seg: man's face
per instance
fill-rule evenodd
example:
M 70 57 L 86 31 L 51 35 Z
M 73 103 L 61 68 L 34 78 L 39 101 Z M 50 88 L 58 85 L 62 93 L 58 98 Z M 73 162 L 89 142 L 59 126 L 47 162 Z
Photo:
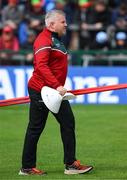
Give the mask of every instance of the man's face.
M 58 14 L 55 19 L 53 23 L 52 21 L 52 27 L 54 30 L 54 32 L 57 32 L 59 36 L 61 36 L 65 34 L 66 34 L 66 29 L 67 25 L 66 20 L 64 16 L 60 14 Z
M 98 12 L 104 12 L 106 8 L 105 4 L 98 3 L 97 5 L 96 3 L 95 10 Z
M 10 41 L 13 37 L 13 32 L 11 31 L 9 32 L 3 32 L 2 36 L 4 41 Z

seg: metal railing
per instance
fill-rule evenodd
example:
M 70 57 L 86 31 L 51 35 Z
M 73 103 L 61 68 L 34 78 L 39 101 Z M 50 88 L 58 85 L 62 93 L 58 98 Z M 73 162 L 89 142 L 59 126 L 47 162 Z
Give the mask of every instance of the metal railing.
M 96 65 L 100 66 L 103 65 L 107 66 L 120 65 L 127 65 L 127 50 L 105 50 L 107 51 L 99 50 L 78 50 L 76 51 L 69 51 L 68 54 L 68 59 L 69 65 L 82 66 L 89 66 Z M 31 65 L 33 60 L 33 52 L 31 51 L 21 50 L 17 52 L 7 50 L 5 51 L 0 51 L 0 65 Z

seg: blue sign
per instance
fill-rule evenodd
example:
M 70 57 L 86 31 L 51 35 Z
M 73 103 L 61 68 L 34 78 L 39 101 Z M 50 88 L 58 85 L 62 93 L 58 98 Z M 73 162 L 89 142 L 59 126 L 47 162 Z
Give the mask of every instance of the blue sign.
M 66 84 L 69 85 L 67 89 L 79 89 L 91 87 L 114 85 L 115 84 L 120 84 L 127 83 L 127 68 L 123 67 L 78 67 L 70 67 Z M 89 94 L 77 97 L 74 102 L 76 103 L 95 104 L 127 104 L 127 89 L 122 89 L 124 90 L 116 90 L 104 92 Z
M 69 67 L 68 71 L 68 75 L 66 81 L 65 86 L 68 90 L 75 89 L 80 89 L 84 88 L 101 86 L 127 83 L 127 68 L 125 67 L 73 67 Z M 16 66 L 14 67 L 10 66 L 10 67 L 1 66 L 0 69 L 0 99 L 8 99 L 18 97 L 23 97 L 28 95 L 27 88 L 27 83 L 31 75 L 33 70 L 32 67 L 28 66 Z M 127 104 L 127 89 L 123 89 L 121 90 L 116 90 L 104 92 L 90 94 L 77 96 L 78 97 L 74 100 L 70 102 L 74 103 L 93 104 Z

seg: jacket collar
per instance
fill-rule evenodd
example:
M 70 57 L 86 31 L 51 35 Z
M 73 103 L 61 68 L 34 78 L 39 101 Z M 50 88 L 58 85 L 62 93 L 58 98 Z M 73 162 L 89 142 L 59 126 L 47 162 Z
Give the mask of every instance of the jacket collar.
M 61 37 L 58 36 L 58 33 L 54 32 L 52 32 L 52 36 L 57 39 L 60 40 L 61 40 Z
M 57 40 L 61 40 L 61 37 L 59 37 L 57 32 L 51 32 L 49 29 L 45 28 L 44 27 L 44 31 L 48 34 L 50 34 L 51 33 L 53 37 L 59 39 Z

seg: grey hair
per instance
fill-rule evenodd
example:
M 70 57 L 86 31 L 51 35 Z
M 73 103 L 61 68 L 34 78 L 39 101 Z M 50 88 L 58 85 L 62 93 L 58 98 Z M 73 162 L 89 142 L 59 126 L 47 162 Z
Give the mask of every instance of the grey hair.
M 48 12 L 47 12 L 45 16 L 45 24 L 47 28 L 50 24 L 50 23 L 54 21 L 58 14 L 65 16 L 65 13 L 63 11 L 59 10 L 52 10 Z

